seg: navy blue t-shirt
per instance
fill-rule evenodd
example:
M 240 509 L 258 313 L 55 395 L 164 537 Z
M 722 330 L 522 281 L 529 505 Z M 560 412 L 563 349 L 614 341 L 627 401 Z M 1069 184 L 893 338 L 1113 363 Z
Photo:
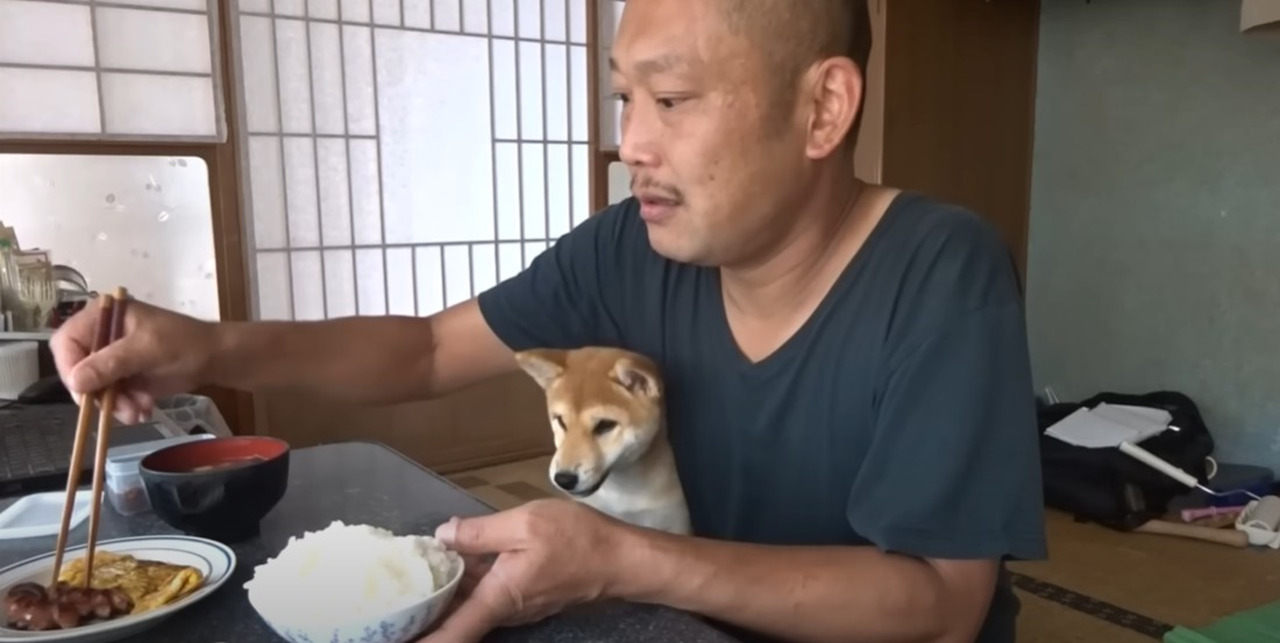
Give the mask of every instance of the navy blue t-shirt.
M 478 302 L 490 328 L 513 350 L 547 347 L 615 346 L 645 354 L 658 363 L 666 380 L 670 437 L 698 536 L 769 544 L 868 545 L 916 557 L 1038 559 L 1046 555 L 1035 405 L 1021 295 L 1015 264 L 995 230 L 975 214 L 908 191 L 898 196 L 808 321 L 774 353 L 754 364 L 739 351 L 728 324 L 716 269 L 671 262 L 652 250 L 635 199 L 624 200 L 582 223 L 536 259 L 526 271 L 481 294 Z M 980 643 L 1013 642 L 1018 603 L 1003 572 Z

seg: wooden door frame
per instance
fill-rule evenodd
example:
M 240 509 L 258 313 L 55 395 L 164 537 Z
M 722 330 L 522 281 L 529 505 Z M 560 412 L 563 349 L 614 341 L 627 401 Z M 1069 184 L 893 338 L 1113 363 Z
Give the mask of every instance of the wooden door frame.
M 601 72 L 602 34 L 600 3 L 607 0 L 587 0 L 586 12 L 587 30 L 586 35 L 588 104 L 587 108 L 588 126 L 588 165 L 590 210 L 593 215 L 609 206 L 609 169 L 611 163 L 620 161 L 619 149 L 604 148 L 602 142 L 603 134 L 600 130 L 603 97 L 602 92 Z
M 216 2 L 217 11 L 209 16 L 215 24 L 216 46 L 220 62 L 220 77 L 215 85 L 222 93 L 225 118 L 225 141 L 218 143 L 152 141 L 138 142 L 106 140 L 61 140 L 52 138 L 0 139 L 0 153 L 129 156 L 179 156 L 198 157 L 206 163 L 210 190 L 213 235 L 220 313 L 223 321 L 249 321 L 251 313 L 243 211 L 244 193 L 240 164 L 239 89 L 235 80 L 232 32 L 232 2 Z M 253 397 L 249 393 L 216 387 L 206 387 L 194 392 L 211 397 L 234 433 L 253 435 L 256 431 Z

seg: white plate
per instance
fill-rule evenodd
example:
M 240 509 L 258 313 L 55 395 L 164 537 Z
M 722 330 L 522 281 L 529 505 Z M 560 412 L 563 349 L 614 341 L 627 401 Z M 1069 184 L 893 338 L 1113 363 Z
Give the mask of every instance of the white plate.
M 113 620 L 66 630 L 31 632 L 0 627 L 0 643 L 106 643 L 134 635 L 157 625 L 168 616 L 205 598 L 224 584 L 235 570 L 237 558 L 231 549 L 215 541 L 188 536 L 168 535 L 123 538 L 98 542 L 97 550 L 130 555 L 138 558 L 194 567 L 204 575 L 205 581 L 200 589 L 176 602 L 146 613 L 121 617 Z M 55 555 L 51 552 L 0 569 L 0 597 L 12 586 L 25 582 L 35 582 L 48 585 Z M 66 550 L 63 564 L 83 556 L 85 545 Z

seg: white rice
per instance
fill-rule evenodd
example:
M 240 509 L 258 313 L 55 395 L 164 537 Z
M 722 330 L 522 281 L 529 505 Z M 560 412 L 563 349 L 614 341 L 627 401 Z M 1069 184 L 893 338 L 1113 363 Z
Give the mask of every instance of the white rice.
M 381 616 L 427 598 L 450 580 L 450 573 L 459 563 L 457 554 L 447 550 L 435 538 L 427 536 L 397 536 L 388 530 L 366 525 L 348 525 L 337 520 L 324 529 L 291 538 L 279 555 L 256 568 L 254 577 L 246 583 L 250 601 L 258 610 L 273 621 L 298 624 L 345 623 Z

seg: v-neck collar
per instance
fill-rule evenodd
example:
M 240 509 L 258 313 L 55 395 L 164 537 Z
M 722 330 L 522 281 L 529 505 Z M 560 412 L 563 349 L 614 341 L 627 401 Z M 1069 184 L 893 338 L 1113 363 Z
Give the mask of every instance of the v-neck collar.
M 905 203 L 915 198 L 915 193 L 903 190 L 894 197 L 861 246 L 852 256 L 814 310 L 793 334 L 787 338 L 773 351 L 756 362 L 746 356 L 737 341 L 729 321 L 721 281 L 720 269 L 710 269 L 705 272 L 709 285 L 708 291 L 712 294 L 704 305 L 711 306 L 715 323 L 717 350 L 724 351 L 732 357 L 722 363 L 733 363 L 742 374 L 766 373 L 772 370 L 775 364 L 787 362 L 792 354 L 801 349 L 815 331 L 815 327 L 831 308 L 836 305 L 860 273 L 860 268 L 875 250 L 881 238 Z

